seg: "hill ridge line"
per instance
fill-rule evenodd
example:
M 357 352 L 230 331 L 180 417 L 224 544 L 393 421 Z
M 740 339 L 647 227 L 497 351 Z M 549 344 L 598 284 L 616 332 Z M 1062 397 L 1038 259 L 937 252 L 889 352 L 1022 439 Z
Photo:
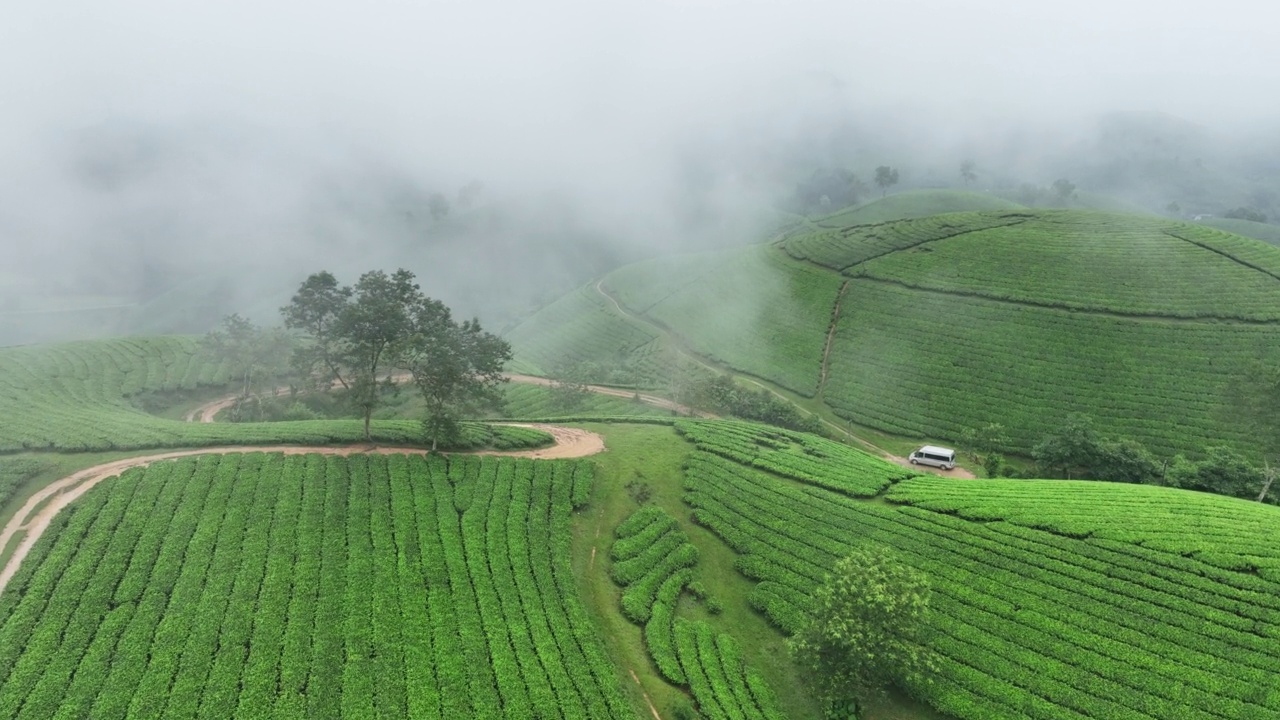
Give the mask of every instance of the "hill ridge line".
M 996 303 L 1026 307 L 1048 309 L 1067 313 L 1092 315 L 1140 321 L 1161 321 L 1179 323 L 1197 323 L 1206 324 L 1217 323 L 1259 326 L 1280 326 L 1280 318 L 1268 320 L 1251 319 L 1220 315 L 1208 315 L 1184 316 L 1153 313 L 1132 312 L 1092 307 L 1080 307 L 1005 298 L 966 290 L 945 289 L 912 284 L 902 280 L 864 275 L 855 275 L 851 280 L 862 280 L 940 295 L 981 299 Z

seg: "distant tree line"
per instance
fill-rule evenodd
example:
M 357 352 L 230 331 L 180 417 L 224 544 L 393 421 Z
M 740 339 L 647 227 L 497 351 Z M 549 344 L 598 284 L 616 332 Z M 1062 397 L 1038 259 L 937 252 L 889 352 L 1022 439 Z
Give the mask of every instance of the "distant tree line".
M 1075 413 L 1068 415 L 1061 427 L 1043 438 L 1031 451 L 1036 467 L 1028 476 L 1103 480 L 1119 482 L 1153 484 L 1207 492 L 1261 501 L 1274 502 L 1270 490 L 1274 474 L 1270 468 L 1258 468 L 1239 452 L 1227 446 L 1212 446 L 1207 448 L 1202 459 L 1192 460 L 1181 454 L 1166 460 L 1159 459 L 1141 443 L 1129 438 L 1112 438 L 1100 435 L 1089 415 Z M 1000 454 L 1006 442 L 1001 425 L 990 424 L 978 430 L 968 431 L 961 436 L 968 456 L 992 477 L 1013 475 Z

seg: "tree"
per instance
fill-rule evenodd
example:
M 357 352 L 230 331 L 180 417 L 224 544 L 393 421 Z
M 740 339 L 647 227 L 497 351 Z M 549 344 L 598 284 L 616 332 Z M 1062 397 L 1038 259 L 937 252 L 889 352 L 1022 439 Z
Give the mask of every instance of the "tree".
M 289 305 L 281 308 L 286 328 L 300 332 L 306 341 L 295 347 L 293 353 L 293 366 L 306 383 L 314 382 L 326 388 L 335 382 L 349 389 L 341 368 L 343 340 L 339 332 L 338 323 L 350 300 L 352 292 L 350 287 L 340 287 L 335 277 L 326 270 L 309 276 L 302 284 Z
M 961 441 L 971 460 L 983 468 L 988 477 L 997 477 L 1004 464 L 1003 453 L 1009 441 L 1002 424 L 991 422 L 978 429 L 966 428 L 961 434 Z
M 963 160 L 960 166 L 960 174 L 963 181 L 966 185 L 968 185 L 976 180 L 976 165 L 973 160 Z
M 897 169 L 886 166 L 878 166 L 875 172 L 875 182 L 882 191 L 882 197 L 886 196 L 888 188 L 898 183 L 899 179 L 899 175 Z
M 563 364 L 554 371 L 550 388 L 551 406 L 560 412 L 574 412 L 584 405 L 590 393 L 588 378 L 592 377 L 595 371 L 593 363 L 580 362 L 572 364 Z
M 500 385 L 508 380 L 502 373 L 503 366 L 512 356 L 509 343 L 481 328 L 478 320 L 473 319 L 459 324 L 452 320 L 449 309 L 437 299 L 421 298 L 412 308 L 412 335 L 405 347 L 403 361 L 428 407 L 422 426 L 434 452 L 440 443 L 456 440 L 460 431 L 459 421 L 464 415 L 501 402 Z
M 202 340 L 202 345 L 205 350 L 228 365 L 229 371 L 240 386 L 240 401 L 248 400 L 254 393 L 254 389 L 264 383 L 271 383 L 286 368 L 290 347 L 290 337 L 278 330 L 261 328 L 236 313 L 225 318 L 220 326 L 206 335 Z
M 439 221 L 447 217 L 450 211 L 450 202 L 444 194 L 437 192 L 431 195 L 428 200 L 428 208 L 431 215 L 434 220 Z
M 1262 223 L 1267 222 L 1267 216 L 1263 213 L 1254 209 L 1242 206 L 1227 211 L 1222 215 L 1226 218 L 1239 219 Z
M 391 275 L 379 270 L 364 273 L 352 289 L 350 301 L 338 316 L 335 330 L 341 341 L 341 359 L 348 372 L 348 388 L 351 400 L 363 413 L 366 442 L 371 440 L 371 415 L 380 403 L 384 383 L 379 383 L 379 373 L 394 363 L 413 331 L 410 310 L 421 297 L 414 275 L 401 268 Z
M 347 391 L 349 399 L 363 414 L 366 440 L 371 440 L 371 416 L 380 403 L 383 390 L 389 379 L 379 382 L 379 375 L 395 363 L 401 346 L 412 335 L 409 310 L 421 295 L 413 274 L 402 269 L 389 276 L 381 270 L 364 273 L 353 287 L 339 287 L 333 275 L 323 271 L 307 278 L 288 306 L 281 309 L 287 327 L 302 332 L 305 342 L 295 351 L 294 366 L 322 388 L 337 383 Z
M 1175 201 L 1171 201 L 1165 208 L 1167 213 L 1172 216 L 1177 217 L 1181 215 L 1181 205 Z
M 1063 425 L 1054 433 L 1047 436 L 1032 449 L 1032 456 L 1040 469 L 1045 472 L 1071 478 L 1073 474 L 1088 474 L 1091 469 L 1097 466 L 1100 449 L 1101 439 L 1093 427 L 1093 420 L 1090 416 L 1080 413 L 1072 413 L 1067 416 Z
M 930 590 L 928 579 L 882 546 L 863 546 L 838 561 L 812 599 L 808 621 L 788 642 L 795 661 L 808 673 L 816 690 L 827 705 L 829 717 L 856 717 L 860 703 L 887 690 L 891 684 L 919 681 L 935 668 L 932 654 L 920 643 L 929 608 Z
M 1065 202 L 1074 197 L 1077 189 L 1073 183 L 1063 177 L 1054 181 L 1052 185 L 1053 190 L 1058 196 L 1061 201 Z
M 1166 475 L 1169 484 L 1177 487 L 1245 498 L 1258 498 L 1266 480 L 1266 472 L 1255 467 L 1242 455 L 1228 447 L 1217 446 L 1206 449 L 1206 458 L 1197 464 L 1179 456 L 1171 463 Z

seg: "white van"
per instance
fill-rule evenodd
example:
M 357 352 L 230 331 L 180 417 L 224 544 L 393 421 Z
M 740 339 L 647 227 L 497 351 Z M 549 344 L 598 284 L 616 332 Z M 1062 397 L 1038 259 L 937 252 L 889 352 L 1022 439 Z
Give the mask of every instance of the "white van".
M 947 448 L 926 445 L 919 448 L 910 454 L 909 459 L 912 464 L 920 464 L 932 466 L 951 471 L 955 466 L 955 451 Z

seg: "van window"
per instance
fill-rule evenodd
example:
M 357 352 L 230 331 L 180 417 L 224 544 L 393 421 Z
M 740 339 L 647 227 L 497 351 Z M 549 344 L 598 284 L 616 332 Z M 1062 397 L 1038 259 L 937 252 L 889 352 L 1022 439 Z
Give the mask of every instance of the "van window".
M 950 458 L 945 456 L 929 453 L 923 453 L 922 455 L 927 458 L 938 461 L 950 461 Z

